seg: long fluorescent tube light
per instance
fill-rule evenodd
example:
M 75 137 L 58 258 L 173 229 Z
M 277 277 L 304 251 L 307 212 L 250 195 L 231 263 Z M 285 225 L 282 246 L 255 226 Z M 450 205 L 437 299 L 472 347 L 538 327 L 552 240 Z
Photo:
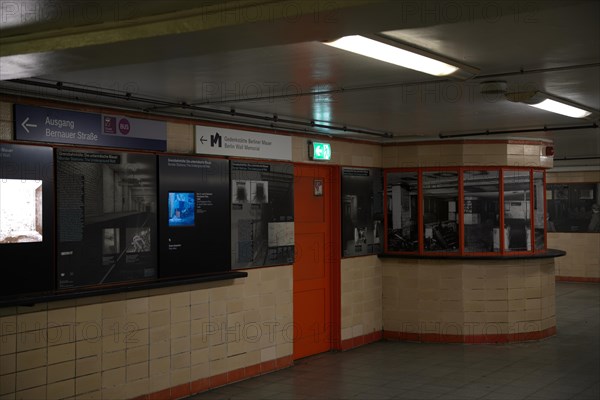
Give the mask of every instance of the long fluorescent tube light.
M 423 50 L 415 49 L 401 43 L 382 37 L 376 36 L 376 39 L 358 35 L 352 35 L 346 36 L 331 42 L 323 42 L 327 45 L 382 61 L 436 76 L 446 76 L 454 74 L 462 69 L 466 70 L 468 76 L 461 77 L 463 78 L 472 77 L 479 71 L 472 67 L 465 67 L 453 65 L 447 62 L 444 57 L 431 54 Z M 441 62 L 439 59 L 445 59 Z
M 527 104 L 533 107 L 560 114 L 570 117 L 575 118 L 584 118 L 592 114 L 591 112 L 572 106 L 550 99 L 546 99 L 536 104 Z
M 569 101 L 544 92 L 537 91 L 533 92 L 507 93 L 504 96 L 509 100 L 515 102 L 520 102 L 536 108 L 574 118 L 585 118 L 592 115 L 592 111 L 577 105 Z

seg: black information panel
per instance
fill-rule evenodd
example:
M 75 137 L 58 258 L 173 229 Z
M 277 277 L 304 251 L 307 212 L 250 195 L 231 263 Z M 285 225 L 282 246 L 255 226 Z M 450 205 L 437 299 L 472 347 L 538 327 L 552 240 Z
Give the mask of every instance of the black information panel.
M 547 228 L 548 232 L 600 232 L 600 183 L 570 183 L 566 184 L 546 184 L 547 214 Z
M 231 234 L 232 249 L 231 254 L 232 267 L 236 269 L 252 267 L 294 263 L 294 214 L 293 191 L 293 165 L 284 163 L 267 163 L 241 162 L 231 161 L 231 168 L 232 185 L 231 204 L 232 227 Z
M 381 170 L 365 168 L 342 168 L 342 256 L 346 257 L 379 253 L 382 248 L 383 220 L 383 184 Z
M 54 288 L 53 271 L 53 254 L 54 192 L 53 149 L 46 147 L 0 143 L 0 259 L 3 265 L 0 283 L 0 296 L 49 291 Z
M 156 278 L 157 261 L 156 198 L 156 159 L 154 155 L 111 152 L 66 150 L 57 150 L 58 251 L 57 257 L 58 289 Z
M 229 162 L 225 160 L 178 156 L 159 156 L 159 212 L 160 240 L 160 278 L 188 276 L 230 270 L 229 247 Z

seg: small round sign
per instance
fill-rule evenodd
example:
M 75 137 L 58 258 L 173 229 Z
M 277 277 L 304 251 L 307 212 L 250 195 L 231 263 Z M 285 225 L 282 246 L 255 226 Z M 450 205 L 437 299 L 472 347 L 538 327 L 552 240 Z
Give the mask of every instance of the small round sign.
M 123 118 L 119 120 L 119 125 L 118 123 L 119 130 L 123 135 L 127 135 L 130 131 L 130 125 L 129 121 L 125 118 Z

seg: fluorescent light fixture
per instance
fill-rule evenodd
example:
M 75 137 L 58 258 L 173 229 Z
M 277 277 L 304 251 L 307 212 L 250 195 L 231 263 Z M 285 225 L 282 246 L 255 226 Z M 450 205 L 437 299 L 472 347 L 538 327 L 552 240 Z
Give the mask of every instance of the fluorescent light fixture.
M 584 118 L 592 114 L 591 112 L 550 99 L 546 99 L 541 102 L 536 104 L 529 104 L 530 106 L 574 118 Z
M 536 108 L 574 118 L 585 118 L 592 115 L 593 111 L 585 108 L 584 107 L 569 101 L 543 92 L 535 91 L 537 92 L 506 93 L 505 95 L 508 100 L 515 102 L 520 102 Z
M 465 79 L 473 76 L 479 71 L 473 67 L 463 66 L 458 66 L 443 57 L 427 52 L 423 50 L 414 48 L 399 42 L 377 35 L 362 36 L 358 35 L 346 36 L 331 42 L 324 42 L 324 44 L 340 49 L 375 59 L 436 76 L 447 76 L 454 75 L 463 69 L 468 75 L 459 77 Z

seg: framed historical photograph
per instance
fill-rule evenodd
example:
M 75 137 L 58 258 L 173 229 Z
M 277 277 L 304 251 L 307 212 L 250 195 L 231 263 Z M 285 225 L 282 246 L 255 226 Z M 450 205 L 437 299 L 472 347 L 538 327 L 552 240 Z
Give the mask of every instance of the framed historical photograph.
M 315 179 L 314 182 L 314 196 L 323 196 L 323 180 L 321 179 Z
M 294 197 L 293 193 L 294 183 L 294 167 L 291 163 L 272 162 L 274 163 L 242 161 L 232 161 L 230 165 L 230 172 L 232 181 L 231 196 L 232 200 L 231 205 L 230 236 L 231 250 L 230 254 L 232 269 L 241 269 L 274 265 L 287 265 L 293 263 L 294 257 Z

